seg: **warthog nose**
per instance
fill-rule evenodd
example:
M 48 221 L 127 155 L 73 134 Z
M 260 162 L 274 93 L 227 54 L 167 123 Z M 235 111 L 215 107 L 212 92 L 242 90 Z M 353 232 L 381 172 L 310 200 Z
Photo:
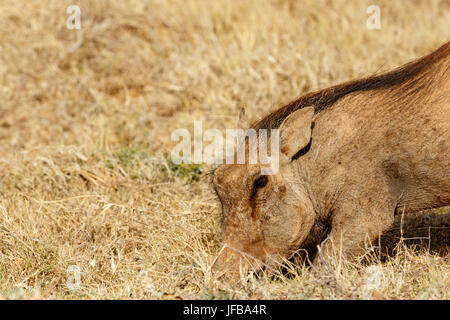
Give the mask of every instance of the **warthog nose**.
M 264 266 L 264 262 L 261 260 L 249 254 L 227 245 L 224 245 L 219 252 L 212 266 L 212 270 L 213 274 L 220 280 L 238 280 L 242 276 L 247 276 L 251 272 L 256 273 L 260 271 Z

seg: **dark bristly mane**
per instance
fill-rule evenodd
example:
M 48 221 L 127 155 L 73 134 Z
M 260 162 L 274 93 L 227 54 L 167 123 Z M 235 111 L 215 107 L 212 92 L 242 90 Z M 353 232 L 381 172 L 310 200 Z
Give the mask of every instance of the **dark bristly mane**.
M 409 63 L 397 69 L 383 74 L 355 80 L 307 94 L 268 115 L 254 124 L 251 128 L 260 129 L 267 128 L 265 129 L 278 128 L 284 119 L 293 112 L 301 108 L 313 105 L 316 113 L 328 108 L 340 99 L 350 93 L 360 91 L 383 89 L 395 86 L 400 86 L 425 73 L 435 62 L 439 61 L 450 54 L 450 42 L 448 42 L 430 54 Z

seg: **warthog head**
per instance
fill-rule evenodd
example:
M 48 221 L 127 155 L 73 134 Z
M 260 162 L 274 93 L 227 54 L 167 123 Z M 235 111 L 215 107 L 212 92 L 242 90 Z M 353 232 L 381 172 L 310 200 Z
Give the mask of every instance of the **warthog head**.
M 243 271 L 247 273 L 251 268 L 272 267 L 282 258 L 287 258 L 297 249 L 308 233 L 314 222 L 314 210 L 301 181 L 295 181 L 298 168 L 294 169 L 293 162 L 301 161 L 298 153 L 307 149 L 311 142 L 312 119 L 314 115 L 314 107 L 307 107 L 295 111 L 282 122 L 279 128 L 279 169 L 276 174 L 266 175 L 261 174 L 262 165 L 258 162 L 254 164 L 224 164 L 217 168 L 214 173 L 213 184 L 222 205 L 223 231 L 223 247 L 215 263 L 214 268 L 233 278 Z

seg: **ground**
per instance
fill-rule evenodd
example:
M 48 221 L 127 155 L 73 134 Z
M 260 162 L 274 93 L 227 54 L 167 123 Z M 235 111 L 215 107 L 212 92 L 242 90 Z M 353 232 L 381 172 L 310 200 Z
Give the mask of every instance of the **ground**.
M 212 189 L 208 165 L 177 165 L 170 161 L 170 151 L 176 143 L 170 139 L 174 129 L 183 128 L 193 131 L 193 120 L 202 121 L 204 128 L 234 128 L 239 108 L 246 106 L 251 119 L 257 119 L 304 93 L 366 75 L 387 70 L 430 52 L 450 39 L 450 3 L 444 0 L 390 1 L 187 0 L 57 1 L 2 0 L 0 7 L 0 298 L 83 299 L 219 299 L 223 298 L 280 299 L 450 299 L 449 210 L 444 208 L 421 215 L 397 218 L 396 225 L 368 255 L 370 262 L 352 263 L 337 261 L 337 268 L 316 274 L 302 264 L 287 263 L 283 274 L 273 277 L 252 278 L 232 286 L 215 281 L 210 268 L 220 248 L 220 207 Z M 67 7 L 74 4 L 81 8 L 81 29 L 69 29 Z M 365 10 L 372 4 L 380 6 L 381 29 L 367 29 L 366 22 L 372 14 Z

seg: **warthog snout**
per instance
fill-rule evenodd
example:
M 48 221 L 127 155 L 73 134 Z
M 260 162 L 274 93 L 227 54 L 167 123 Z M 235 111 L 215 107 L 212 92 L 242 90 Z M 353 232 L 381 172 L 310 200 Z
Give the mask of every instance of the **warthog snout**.
M 212 268 L 213 273 L 218 279 L 228 281 L 237 281 L 242 276 L 244 277 L 251 273 L 256 273 L 263 270 L 266 265 L 262 256 L 257 257 L 225 244 L 224 244 L 218 254 Z

